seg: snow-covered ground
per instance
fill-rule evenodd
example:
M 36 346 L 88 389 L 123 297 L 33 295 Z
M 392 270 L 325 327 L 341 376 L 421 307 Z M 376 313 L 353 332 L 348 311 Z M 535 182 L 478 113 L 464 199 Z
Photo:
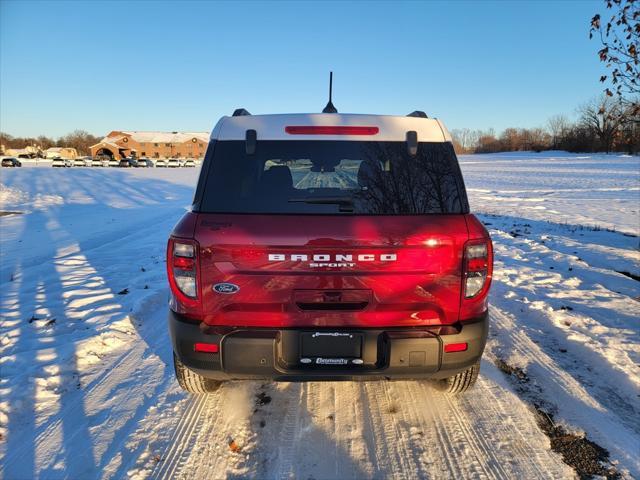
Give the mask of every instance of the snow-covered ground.
M 473 210 L 564 224 L 613 229 L 617 231 L 637 234 L 640 227 L 640 170 L 637 157 L 622 155 L 577 155 L 564 152 L 545 152 L 538 154 L 527 152 L 511 152 L 497 154 L 463 155 L 459 157 Z
M 491 334 L 478 385 L 464 398 L 448 398 L 421 382 L 311 383 L 230 382 L 213 395 L 191 397 L 181 392 L 174 379 L 166 323 L 167 289 L 164 276 L 164 251 L 167 234 L 190 202 L 197 175 L 197 169 L 54 169 L 42 166 L 0 171 L 0 211 L 21 212 L 0 217 L 0 478 L 339 478 L 567 478 L 576 474 L 551 447 L 532 405 L 545 409 L 568 432 L 583 435 L 608 450 L 616 471 L 627 477 L 640 477 L 640 282 L 630 277 L 640 275 L 640 157 L 552 154 L 507 154 L 460 157 L 472 207 L 491 230 L 496 252 Z M 522 375 L 515 379 L 502 373 L 507 364 Z

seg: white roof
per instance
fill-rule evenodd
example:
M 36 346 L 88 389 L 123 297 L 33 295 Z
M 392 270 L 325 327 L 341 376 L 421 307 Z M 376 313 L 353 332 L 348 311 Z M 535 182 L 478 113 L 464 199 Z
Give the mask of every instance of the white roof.
M 121 133 L 128 135 L 137 142 L 142 143 L 182 143 L 192 141 L 193 138 L 197 138 L 200 141 L 207 143 L 209 140 L 209 135 L 205 132 L 179 132 L 175 133 L 171 132 L 136 131 L 122 131 Z
M 222 117 L 211 133 L 211 139 L 220 140 L 245 140 L 247 130 L 251 129 L 256 130 L 258 140 L 317 140 L 406 141 L 406 135 L 408 131 L 417 131 L 418 142 L 444 142 L 451 141 L 451 137 L 448 131 L 438 119 L 403 116 L 371 115 L 357 114 L 324 114 L 289 114 L 253 115 L 230 117 Z M 378 133 L 371 135 L 343 135 L 291 134 L 284 131 L 286 126 L 355 126 L 378 127 Z
M 62 152 L 64 150 L 75 150 L 75 148 L 73 147 L 51 147 L 47 149 L 46 148 L 45 152 L 49 152 L 54 153 Z

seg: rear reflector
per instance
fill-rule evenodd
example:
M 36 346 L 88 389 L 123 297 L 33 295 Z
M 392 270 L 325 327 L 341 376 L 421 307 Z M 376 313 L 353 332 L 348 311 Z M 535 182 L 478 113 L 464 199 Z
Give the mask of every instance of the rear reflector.
M 285 126 L 285 132 L 292 135 L 375 135 L 379 133 L 379 128 L 376 126 Z
M 194 346 L 194 351 L 198 352 L 211 353 L 218 353 L 219 349 L 219 348 L 218 344 L 199 343 L 195 343 Z
M 444 347 L 444 352 L 446 353 L 461 352 L 466 351 L 468 347 L 468 343 L 454 343 L 452 344 L 446 344 Z

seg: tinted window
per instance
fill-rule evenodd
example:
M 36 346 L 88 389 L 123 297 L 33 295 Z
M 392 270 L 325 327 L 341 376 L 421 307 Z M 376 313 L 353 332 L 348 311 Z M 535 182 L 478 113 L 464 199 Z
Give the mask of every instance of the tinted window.
M 456 158 L 451 143 L 419 143 L 417 155 L 409 155 L 406 142 L 314 141 L 258 141 L 255 154 L 247 155 L 245 141 L 218 141 L 208 154 L 210 165 L 200 207 L 203 212 L 222 213 L 350 214 L 401 215 L 455 213 L 464 213 L 466 202 Z

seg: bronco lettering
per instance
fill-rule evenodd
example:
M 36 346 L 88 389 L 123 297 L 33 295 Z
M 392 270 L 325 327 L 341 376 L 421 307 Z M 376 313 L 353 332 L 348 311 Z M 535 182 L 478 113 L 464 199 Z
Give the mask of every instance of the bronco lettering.
M 273 262 L 278 261 L 278 262 L 287 260 L 294 261 L 331 262 L 352 262 L 354 255 L 352 254 L 314 254 L 310 255 L 304 254 L 298 254 L 270 253 L 268 256 L 268 260 Z M 362 262 L 375 261 L 377 260 L 385 262 L 390 261 L 397 261 L 397 253 L 391 254 L 360 254 L 356 256 L 357 260 Z

